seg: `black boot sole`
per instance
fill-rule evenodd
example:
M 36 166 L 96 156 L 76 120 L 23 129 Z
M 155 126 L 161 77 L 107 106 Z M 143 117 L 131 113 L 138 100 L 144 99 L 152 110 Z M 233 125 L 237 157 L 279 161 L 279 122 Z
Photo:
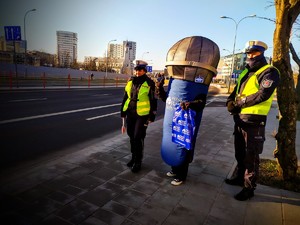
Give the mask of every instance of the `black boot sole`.
M 140 171 L 141 169 L 141 165 L 139 164 L 134 164 L 131 170 L 133 173 L 136 173 Z
M 133 160 L 131 163 L 131 161 L 127 163 L 127 167 L 132 167 L 134 164 Z
M 254 196 L 254 192 L 253 191 L 251 192 L 246 192 L 242 193 L 242 192 L 239 193 L 234 196 L 235 199 L 241 201 L 245 201 L 250 199 Z
M 244 185 L 244 181 L 237 180 L 233 179 L 225 179 L 225 183 L 231 185 L 235 186 L 239 186 L 243 187 Z

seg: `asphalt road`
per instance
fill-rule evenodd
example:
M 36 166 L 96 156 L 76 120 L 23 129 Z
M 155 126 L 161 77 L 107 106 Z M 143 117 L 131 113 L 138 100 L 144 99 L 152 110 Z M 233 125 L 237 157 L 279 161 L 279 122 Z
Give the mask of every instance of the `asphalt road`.
M 121 127 L 122 121 L 120 117 L 120 107 L 124 92 L 124 87 L 116 88 L 87 88 L 65 89 L 49 89 L 27 90 L 18 89 L 5 91 L 0 91 L 0 169 L 15 166 L 22 162 L 33 161 L 42 157 L 49 157 L 50 154 L 55 155 L 62 154 L 67 151 L 74 151 L 74 149 L 81 149 L 95 142 L 100 142 L 101 139 L 110 138 L 121 132 Z M 158 101 L 158 108 L 157 119 L 163 118 L 165 105 L 162 101 Z M 209 95 L 213 95 L 218 94 L 218 88 L 211 86 L 209 91 Z
M 0 129 L 1 133 L 0 138 L 0 167 L 4 168 L 18 163 L 35 159 L 45 155 L 74 148 L 74 146 L 80 145 L 80 148 L 87 146 L 92 142 L 97 141 L 102 138 L 106 138 L 111 137 L 121 130 L 120 105 L 125 88 L 120 88 L 75 89 L 35 90 L 0 91 Z M 164 111 L 164 103 L 159 102 L 158 118 L 163 116 Z

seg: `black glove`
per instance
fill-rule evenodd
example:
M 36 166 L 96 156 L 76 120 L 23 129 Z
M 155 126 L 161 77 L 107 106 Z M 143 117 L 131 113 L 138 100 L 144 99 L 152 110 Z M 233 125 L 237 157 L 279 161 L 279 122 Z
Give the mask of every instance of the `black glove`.
M 149 115 L 149 119 L 148 119 L 150 122 L 154 122 L 156 117 L 157 116 L 153 113 L 150 113 Z
M 120 112 L 121 116 L 121 118 L 126 117 L 127 113 L 126 112 L 121 110 L 121 114 Z
M 206 104 L 206 95 L 202 94 L 201 94 L 197 96 L 194 101 L 186 102 L 181 102 L 180 105 L 183 110 L 190 108 L 191 109 L 197 112 L 199 112 L 203 110 Z
M 189 108 L 190 102 L 182 102 L 181 101 L 180 106 L 182 109 L 183 110 L 187 110 Z
M 234 101 L 230 101 L 226 103 L 226 104 L 228 111 L 229 112 L 230 112 L 234 109 L 235 105 L 235 102 Z
M 241 108 L 236 105 L 235 101 L 230 101 L 228 102 L 227 103 L 227 108 L 229 112 L 233 114 L 237 114 L 240 113 L 241 109 Z
M 236 102 L 236 106 L 240 107 L 241 109 L 242 107 L 245 103 L 245 101 L 241 100 L 237 100 Z

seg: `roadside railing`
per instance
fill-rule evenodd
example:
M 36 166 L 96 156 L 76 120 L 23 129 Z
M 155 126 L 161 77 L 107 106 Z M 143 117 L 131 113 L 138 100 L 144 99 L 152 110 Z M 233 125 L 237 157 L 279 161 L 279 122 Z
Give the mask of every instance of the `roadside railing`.
M 72 77 L 71 73 L 66 76 L 50 76 L 45 73 L 38 75 L 17 76 L 11 72 L 5 73 L 0 74 L 0 89 L 14 89 L 24 87 L 33 87 L 37 88 L 38 87 L 42 88 L 53 87 L 64 87 L 69 88 L 82 86 L 80 87 L 107 87 L 105 86 L 121 87 L 125 85 L 128 79 L 120 78 L 117 76 L 113 78 L 109 78 L 101 77 L 103 78 L 93 77 L 89 76 L 84 78 L 82 77 Z

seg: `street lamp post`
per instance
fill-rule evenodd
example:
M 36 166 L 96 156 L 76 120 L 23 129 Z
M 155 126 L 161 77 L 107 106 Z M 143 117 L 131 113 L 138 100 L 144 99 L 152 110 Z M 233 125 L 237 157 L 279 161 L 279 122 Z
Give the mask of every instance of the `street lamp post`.
M 233 53 L 227 49 L 223 49 L 221 50 L 229 52 L 230 55 Z M 242 49 L 235 49 L 235 51 L 240 51 Z
M 108 43 L 106 53 L 106 71 L 105 78 L 107 78 L 107 74 L 108 64 L 108 48 L 110 43 L 114 41 L 118 41 L 115 39 L 114 40 L 110 40 Z
M 24 34 L 25 48 L 25 55 L 24 62 L 26 66 L 27 63 L 27 46 L 26 31 L 26 18 L 27 14 L 31 12 L 36 11 L 36 9 L 32 9 L 27 11 L 26 12 L 24 16 Z
M 226 67 L 226 73 L 228 71 L 228 67 L 229 69 L 229 75 L 231 72 L 231 65 L 230 68 L 228 64 L 227 58 L 226 60 L 226 62 L 224 58 L 224 62 Z M 227 52 L 230 54 L 227 56 L 230 56 L 232 60 L 232 58 L 233 56 L 231 51 L 227 49 L 222 49 L 222 50 Z M 224 81 L 226 84 L 226 78 L 227 77 L 223 76 Z M 228 57 L 225 56 L 225 58 L 226 58 Z
M 246 16 L 242 18 L 237 22 L 236 21 L 236 20 L 230 17 L 224 16 L 219 17 L 225 19 L 229 19 L 233 21 L 234 21 L 235 25 L 235 32 L 233 48 L 232 55 L 231 73 L 229 76 L 228 91 L 229 94 L 230 92 L 231 76 L 233 72 L 234 68 L 235 58 L 235 51 L 236 39 L 238 26 L 241 21 L 247 18 L 257 17 L 256 16 L 255 14 L 247 16 Z
M 227 49 L 222 49 L 223 51 L 227 51 L 231 56 L 232 52 Z
M 144 54 L 148 54 L 150 52 L 144 52 L 142 55 L 142 61 L 144 57 Z

